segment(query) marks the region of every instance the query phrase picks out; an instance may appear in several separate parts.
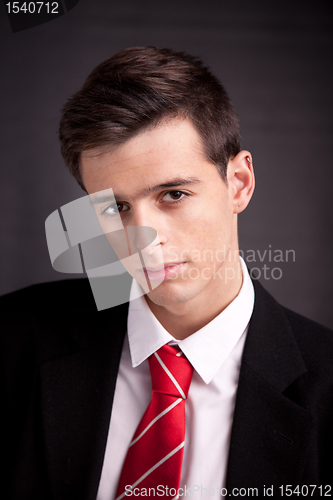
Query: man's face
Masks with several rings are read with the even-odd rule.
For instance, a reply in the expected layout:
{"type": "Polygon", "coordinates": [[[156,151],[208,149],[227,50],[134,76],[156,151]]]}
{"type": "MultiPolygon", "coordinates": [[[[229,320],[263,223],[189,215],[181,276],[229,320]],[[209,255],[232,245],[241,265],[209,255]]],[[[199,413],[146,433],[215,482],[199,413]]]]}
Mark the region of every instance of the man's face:
{"type": "Polygon", "coordinates": [[[112,188],[118,207],[106,202],[98,208],[100,220],[105,218],[106,224],[118,208],[124,226],[149,226],[157,231],[158,239],[147,247],[138,241],[138,250],[143,250],[146,266],[145,274],[151,282],[163,280],[161,284],[147,294],[154,304],[168,308],[179,308],[186,304],[202,304],[211,301],[215,294],[220,295],[232,279],[230,256],[237,248],[237,219],[234,208],[232,183],[224,183],[216,167],[204,157],[200,137],[190,121],[175,119],[167,121],[153,129],[141,133],[115,149],[87,151],[83,154],[81,163],[83,182],[89,194],[112,188]]]}

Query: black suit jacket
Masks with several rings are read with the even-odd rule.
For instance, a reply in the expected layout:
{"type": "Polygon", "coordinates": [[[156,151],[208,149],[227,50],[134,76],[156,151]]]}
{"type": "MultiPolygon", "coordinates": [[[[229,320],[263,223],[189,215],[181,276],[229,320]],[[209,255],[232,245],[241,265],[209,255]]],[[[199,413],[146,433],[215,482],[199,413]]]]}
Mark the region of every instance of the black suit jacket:
{"type": "MultiPolygon", "coordinates": [[[[2,428],[4,434],[6,463],[1,489],[7,488],[4,498],[32,500],[95,500],[102,468],[118,368],[127,322],[128,304],[97,312],[87,280],[68,280],[35,286],[2,297],[2,349],[5,403],[5,419],[2,428]]],[[[331,454],[333,449],[333,332],[281,306],[255,281],[255,303],[243,355],[233,423],[227,474],[227,486],[229,493],[234,488],[258,488],[258,497],[262,496],[264,486],[274,487],[274,497],[279,497],[280,485],[331,485],[333,474],[331,454]]],[[[311,498],[321,498],[328,490],[315,488],[311,498]]]]}

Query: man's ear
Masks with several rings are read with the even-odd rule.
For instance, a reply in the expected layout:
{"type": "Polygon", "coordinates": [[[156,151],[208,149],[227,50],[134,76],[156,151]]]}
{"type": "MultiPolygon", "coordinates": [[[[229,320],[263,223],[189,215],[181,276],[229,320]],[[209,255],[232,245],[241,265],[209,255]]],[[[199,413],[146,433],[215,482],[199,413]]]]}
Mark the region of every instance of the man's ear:
{"type": "Polygon", "coordinates": [[[252,157],[250,151],[243,150],[236,155],[233,159],[229,161],[227,171],[227,176],[229,188],[231,193],[234,212],[237,214],[242,212],[248,204],[252,196],[255,185],[255,180],[252,161],[252,157]]]}

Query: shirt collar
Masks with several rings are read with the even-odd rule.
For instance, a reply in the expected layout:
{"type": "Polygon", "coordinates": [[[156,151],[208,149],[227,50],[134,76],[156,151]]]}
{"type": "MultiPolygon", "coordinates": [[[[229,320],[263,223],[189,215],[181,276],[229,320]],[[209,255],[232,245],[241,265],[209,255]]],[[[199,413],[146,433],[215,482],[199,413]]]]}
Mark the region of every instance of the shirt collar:
{"type": "Polygon", "coordinates": [[[254,306],[254,288],[244,261],[240,256],[243,278],[243,283],[238,295],[221,313],[205,326],[182,341],[176,341],[164,328],[150,310],[143,296],[140,296],[139,286],[137,282],[133,280],[130,297],[128,321],[128,335],[132,364],[133,368],[138,366],[158,349],[167,343],[177,343],[202,379],[207,384],[211,381],[227,358],[248,326],[254,306]]]}

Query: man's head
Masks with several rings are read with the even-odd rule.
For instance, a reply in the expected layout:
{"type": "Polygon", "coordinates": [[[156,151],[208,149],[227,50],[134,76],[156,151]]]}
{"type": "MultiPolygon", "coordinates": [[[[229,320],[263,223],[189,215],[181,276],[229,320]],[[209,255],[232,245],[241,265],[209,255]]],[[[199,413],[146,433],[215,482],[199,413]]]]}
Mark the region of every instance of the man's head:
{"type": "Polygon", "coordinates": [[[83,151],[107,146],[112,147],[121,145],[142,131],[153,127],[167,118],[178,117],[189,119],[197,130],[202,142],[203,151],[208,161],[216,165],[222,178],[226,179],[227,163],[240,151],[240,138],[238,122],[235,112],[223,87],[217,79],[202,63],[199,59],[182,52],[175,52],[169,49],[157,49],[153,47],[135,47],[121,51],[101,64],[89,75],[81,89],[64,106],[59,132],[62,154],[72,174],[83,188],[81,172],[81,155],[83,151]]]}
{"type": "MultiPolygon", "coordinates": [[[[63,154],[72,172],[90,195],[112,188],[115,202],[102,196],[95,209],[104,232],[111,234],[113,222],[120,215],[123,227],[151,227],[157,231],[158,239],[150,244],[137,238],[132,253],[141,252],[144,260],[144,272],[149,281],[162,283],[147,294],[152,311],[158,316],[156,309],[174,313],[178,318],[188,314],[199,318],[196,328],[222,310],[238,293],[242,280],[238,255],[237,214],[244,210],[253,194],[254,182],[251,155],[248,151],[239,151],[239,131],[235,113],[222,86],[199,61],[185,54],[151,48],[137,48],[123,51],[101,65],[89,76],[82,89],[66,104],[60,128],[63,154]]],[[[140,284],[142,268],[137,270],[128,269],[140,284]]]]}

